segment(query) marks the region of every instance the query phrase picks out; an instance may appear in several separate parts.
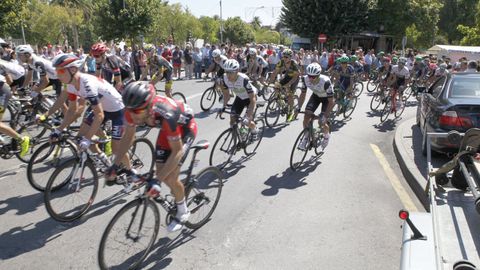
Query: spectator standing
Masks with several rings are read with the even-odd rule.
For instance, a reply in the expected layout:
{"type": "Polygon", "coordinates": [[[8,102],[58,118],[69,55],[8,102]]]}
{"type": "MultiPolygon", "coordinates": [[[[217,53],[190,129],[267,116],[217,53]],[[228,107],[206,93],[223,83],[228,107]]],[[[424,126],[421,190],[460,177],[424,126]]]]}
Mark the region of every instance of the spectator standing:
{"type": "Polygon", "coordinates": [[[367,54],[365,55],[364,59],[365,63],[364,70],[366,74],[369,74],[370,72],[371,66],[373,62],[373,54],[372,50],[369,50],[367,54]]]}
{"type": "Polygon", "coordinates": [[[320,66],[322,67],[322,71],[324,71],[324,72],[328,70],[328,65],[329,61],[328,56],[326,51],[324,51],[321,56],[319,60],[320,66]]]}
{"type": "Polygon", "coordinates": [[[192,54],[191,45],[190,43],[187,43],[185,50],[184,49],[183,54],[185,62],[184,67],[185,65],[185,78],[192,79],[193,75],[193,58],[192,54]]]}
{"type": "Polygon", "coordinates": [[[201,79],[202,77],[202,71],[203,55],[199,48],[195,46],[193,55],[194,67],[194,75],[195,79],[201,79]]]}
{"type": "Polygon", "coordinates": [[[179,47],[180,46],[175,46],[175,48],[173,52],[172,53],[172,61],[174,69],[173,70],[173,75],[177,77],[177,80],[181,80],[181,74],[182,56],[182,52],[179,47]]]}
{"type": "Polygon", "coordinates": [[[206,43],[202,48],[201,51],[203,64],[205,68],[207,68],[209,67],[211,63],[209,58],[210,54],[210,44],[206,43]]]}
{"type": "Polygon", "coordinates": [[[267,61],[269,65],[269,72],[273,72],[276,66],[280,60],[280,59],[277,54],[275,50],[273,50],[271,55],[269,56],[267,61]]]}

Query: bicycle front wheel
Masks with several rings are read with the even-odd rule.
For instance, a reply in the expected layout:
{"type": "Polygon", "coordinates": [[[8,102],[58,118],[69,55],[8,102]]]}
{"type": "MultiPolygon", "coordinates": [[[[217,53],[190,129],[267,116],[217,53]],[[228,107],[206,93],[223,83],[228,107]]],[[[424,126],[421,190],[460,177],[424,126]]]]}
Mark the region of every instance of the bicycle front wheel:
{"type": "Polygon", "coordinates": [[[172,95],[173,99],[179,101],[181,101],[186,104],[187,102],[186,98],[182,93],[178,92],[174,92],[172,95]]]}
{"type": "Polygon", "coordinates": [[[357,99],[356,97],[352,97],[348,102],[345,108],[344,109],[344,113],[343,111],[344,118],[349,118],[353,113],[356,107],[357,103],[357,99]]]}
{"type": "Polygon", "coordinates": [[[138,174],[144,174],[152,171],[155,163],[154,148],[152,144],[149,139],[145,138],[136,138],[133,143],[129,151],[129,156],[131,163],[132,168],[136,170],[138,174]]]}
{"type": "Polygon", "coordinates": [[[281,112],[281,107],[279,103],[277,98],[268,101],[264,116],[266,125],[271,128],[273,128],[278,122],[281,112]]]}
{"type": "Polygon", "coordinates": [[[209,220],[215,209],[219,201],[223,185],[223,179],[221,171],[217,168],[212,166],[204,169],[194,177],[195,180],[191,184],[186,186],[185,199],[191,215],[189,219],[185,224],[186,227],[192,229],[197,229],[204,225],[209,220]]]}
{"type": "Polygon", "coordinates": [[[374,79],[369,79],[367,83],[366,89],[368,93],[369,91],[370,93],[374,91],[377,85],[374,79]]]}
{"type": "Polygon", "coordinates": [[[380,118],[381,123],[385,122],[388,118],[389,114],[390,115],[392,108],[391,104],[391,100],[389,99],[387,99],[385,103],[384,108],[382,110],[380,118]]]}
{"type": "Polygon", "coordinates": [[[98,253],[99,264],[101,269],[138,269],[150,251],[156,239],[160,225],[160,214],[157,206],[151,199],[138,199],[130,202],[120,209],[109,223],[106,228],[102,236],[98,253]]]}
{"type": "Polygon", "coordinates": [[[358,98],[362,93],[363,91],[363,87],[364,89],[363,83],[359,82],[357,82],[356,84],[355,82],[354,89],[354,96],[358,98]]]}
{"type": "Polygon", "coordinates": [[[230,161],[232,157],[237,150],[237,137],[234,133],[231,127],[220,134],[219,138],[215,142],[212,148],[209,160],[209,166],[215,166],[220,169],[223,169],[230,161]]]}
{"type": "Polygon", "coordinates": [[[47,184],[44,195],[45,204],[47,211],[52,218],[61,222],[70,222],[79,218],[86,213],[93,203],[98,189],[98,177],[96,169],[92,162],[88,160],[84,163],[83,169],[78,158],[72,158],[56,169],[50,178],[47,184]],[[53,187],[61,187],[54,191],[53,187]]]}
{"type": "Polygon", "coordinates": [[[207,89],[206,89],[202,95],[200,103],[201,108],[203,111],[207,111],[211,109],[215,103],[216,101],[216,92],[214,88],[215,87],[211,87],[207,89]]]}
{"type": "Polygon", "coordinates": [[[308,152],[311,141],[310,142],[309,130],[310,129],[306,128],[301,131],[301,132],[297,138],[293,147],[290,158],[290,168],[294,171],[296,171],[302,164],[305,159],[307,152],[308,152]],[[303,140],[308,140],[304,147],[300,145],[303,140]]]}
{"type": "Polygon", "coordinates": [[[256,138],[255,137],[250,130],[247,136],[247,141],[244,148],[244,152],[246,155],[250,155],[254,153],[257,149],[263,137],[264,132],[265,128],[264,121],[258,118],[255,122],[256,127],[258,131],[256,138]]]}
{"type": "Polygon", "coordinates": [[[397,97],[398,102],[397,100],[396,109],[394,113],[395,117],[395,118],[399,118],[402,114],[406,106],[406,103],[407,101],[405,96],[400,96],[402,97],[397,97]]]}
{"type": "Polygon", "coordinates": [[[377,112],[378,109],[381,104],[382,100],[381,94],[375,93],[372,97],[370,104],[370,108],[373,112],[377,112]]]}
{"type": "MultiPolygon", "coordinates": [[[[76,148],[71,142],[66,141],[62,142],[57,142],[52,144],[49,142],[42,144],[33,154],[27,165],[27,177],[28,181],[33,188],[39,191],[43,192],[45,189],[52,173],[67,160],[76,156],[76,148]]],[[[53,191],[57,190],[61,186],[52,186],[53,191]]]]}

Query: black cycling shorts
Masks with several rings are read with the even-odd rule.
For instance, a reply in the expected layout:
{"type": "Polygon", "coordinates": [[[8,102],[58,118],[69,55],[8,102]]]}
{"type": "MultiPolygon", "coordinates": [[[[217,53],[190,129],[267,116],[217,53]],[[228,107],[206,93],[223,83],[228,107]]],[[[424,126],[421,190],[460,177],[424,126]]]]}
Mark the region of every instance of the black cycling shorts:
{"type": "Polygon", "coordinates": [[[17,79],[18,80],[13,80],[12,84],[9,86],[12,88],[17,86],[18,87],[22,87],[24,83],[25,77],[26,76],[23,76],[17,79]]]}
{"type": "Polygon", "coordinates": [[[243,100],[237,96],[234,101],[231,108],[231,112],[240,116],[244,108],[249,106],[250,102],[250,99],[248,98],[243,100]]]}
{"type": "Polygon", "coordinates": [[[311,111],[313,114],[319,106],[321,104],[322,104],[321,111],[323,113],[325,113],[328,107],[329,103],[328,97],[318,97],[317,95],[313,94],[312,94],[309,99],[305,109],[307,111],[311,111]]]}
{"type": "MultiPolygon", "coordinates": [[[[284,78],[280,80],[280,84],[283,86],[290,82],[292,78],[288,76],[285,76],[284,78]]],[[[297,80],[291,85],[290,90],[294,92],[295,91],[297,86],[299,82],[299,78],[297,78],[297,80]]]]}
{"type": "Polygon", "coordinates": [[[10,86],[6,83],[2,82],[0,82],[0,121],[8,105],[9,100],[11,96],[10,86]]]}

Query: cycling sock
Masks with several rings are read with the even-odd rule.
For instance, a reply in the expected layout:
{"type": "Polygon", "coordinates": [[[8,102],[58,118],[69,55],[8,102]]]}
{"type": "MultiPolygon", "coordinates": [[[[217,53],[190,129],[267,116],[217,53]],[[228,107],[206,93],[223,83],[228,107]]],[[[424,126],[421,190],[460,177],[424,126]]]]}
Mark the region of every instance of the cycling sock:
{"type": "Polygon", "coordinates": [[[188,212],[188,211],[185,200],[184,198],[182,201],[178,202],[176,202],[177,210],[177,216],[183,215],[184,214],[188,212]]]}

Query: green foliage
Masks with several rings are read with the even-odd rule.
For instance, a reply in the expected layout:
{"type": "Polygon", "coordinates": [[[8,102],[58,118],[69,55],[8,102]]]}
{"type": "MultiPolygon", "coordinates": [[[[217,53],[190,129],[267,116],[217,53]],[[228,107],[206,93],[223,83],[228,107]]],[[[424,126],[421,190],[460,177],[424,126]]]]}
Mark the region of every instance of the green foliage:
{"type": "Polygon", "coordinates": [[[462,25],[458,25],[457,29],[463,36],[463,37],[460,41],[460,45],[469,46],[478,46],[480,43],[480,28],[478,27],[470,27],[462,25]]]}
{"type": "Polygon", "coordinates": [[[463,35],[457,28],[457,26],[462,25],[471,27],[475,25],[475,14],[477,9],[476,7],[479,0],[442,0],[443,6],[440,11],[440,19],[438,25],[440,31],[445,34],[448,40],[448,43],[455,43],[462,39],[463,35]]]}
{"type": "Polygon", "coordinates": [[[259,17],[257,16],[255,16],[252,21],[251,24],[251,25],[255,31],[258,31],[261,27],[261,21],[259,17]]]}
{"type": "Polygon", "coordinates": [[[264,29],[260,29],[255,32],[255,42],[258,43],[272,43],[279,44],[281,40],[281,37],[279,32],[271,30],[264,29]]]}
{"type": "Polygon", "coordinates": [[[25,10],[28,4],[28,0],[2,0],[0,6],[0,37],[4,37],[12,35],[12,30],[18,26],[21,22],[25,20],[26,16],[25,15],[25,10]]]}
{"type": "Polygon", "coordinates": [[[315,37],[324,32],[328,36],[339,36],[345,34],[357,33],[367,28],[367,22],[369,7],[369,0],[347,0],[341,1],[319,0],[283,0],[283,4],[281,18],[282,23],[290,29],[296,34],[306,37],[315,37]]]}
{"type": "Polygon", "coordinates": [[[411,9],[410,2],[403,0],[379,0],[371,2],[371,7],[369,13],[369,30],[374,31],[382,32],[380,28],[383,26],[383,32],[390,35],[394,35],[397,40],[401,40],[405,33],[406,28],[411,25],[414,19],[411,9]]]}
{"type": "Polygon", "coordinates": [[[234,44],[241,45],[250,42],[254,40],[254,32],[251,26],[242,21],[240,17],[234,17],[226,20],[224,24],[224,37],[234,44]]]}
{"type": "Polygon", "coordinates": [[[199,18],[199,20],[202,26],[202,32],[201,38],[206,42],[211,43],[213,44],[218,43],[219,40],[218,35],[219,37],[220,25],[220,21],[210,17],[203,16],[199,18]]]}

